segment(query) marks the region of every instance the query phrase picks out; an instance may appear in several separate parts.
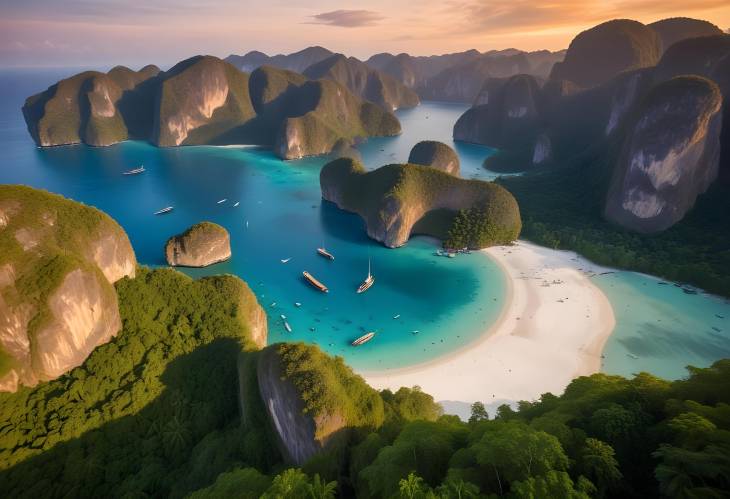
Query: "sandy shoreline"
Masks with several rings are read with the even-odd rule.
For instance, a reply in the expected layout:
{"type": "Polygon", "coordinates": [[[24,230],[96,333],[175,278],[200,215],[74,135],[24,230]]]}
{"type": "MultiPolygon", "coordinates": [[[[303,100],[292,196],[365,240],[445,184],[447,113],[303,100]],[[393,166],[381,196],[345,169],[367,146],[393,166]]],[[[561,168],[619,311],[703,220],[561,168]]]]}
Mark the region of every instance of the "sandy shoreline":
{"type": "Polygon", "coordinates": [[[601,352],[615,325],[613,310],[607,298],[589,279],[587,274],[607,271],[570,252],[552,250],[521,241],[513,246],[492,248],[484,250],[502,269],[508,279],[506,304],[498,320],[476,341],[457,351],[429,362],[406,368],[375,372],[360,372],[370,385],[379,389],[418,385],[437,400],[467,403],[482,401],[489,406],[520,400],[535,400],[544,392],[560,393],[573,378],[598,372],[601,365],[601,352]]]}

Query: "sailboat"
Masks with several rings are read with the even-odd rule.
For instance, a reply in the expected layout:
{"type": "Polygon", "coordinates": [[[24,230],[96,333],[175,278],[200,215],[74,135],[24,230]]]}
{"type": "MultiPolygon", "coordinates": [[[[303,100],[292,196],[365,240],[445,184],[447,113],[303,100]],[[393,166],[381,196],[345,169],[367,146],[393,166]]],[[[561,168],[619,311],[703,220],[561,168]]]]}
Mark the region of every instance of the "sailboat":
{"type": "Polygon", "coordinates": [[[218,201],[217,200],[217,204],[221,204],[227,201],[227,198],[224,198],[218,201]]]}
{"type": "Polygon", "coordinates": [[[374,283],[375,282],[374,277],[371,273],[370,263],[370,259],[369,258],[368,269],[368,274],[366,278],[357,290],[358,294],[362,293],[368,290],[374,283]]]}
{"type": "Polygon", "coordinates": [[[376,333],[374,332],[369,332],[364,335],[358,338],[351,343],[352,346],[359,346],[369,341],[374,337],[376,333]]]}
{"type": "Polygon", "coordinates": [[[154,215],[160,215],[165,214],[170,212],[174,209],[172,206],[168,206],[168,207],[163,208],[155,212],[154,211],[154,215]]]}
{"type": "Polygon", "coordinates": [[[282,264],[284,264],[288,263],[291,259],[291,257],[284,259],[282,259],[280,260],[282,264]]]}
{"type": "Polygon", "coordinates": [[[335,260],[335,257],[323,247],[319,248],[317,248],[317,253],[320,255],[333,261],[335,260]]]}
{"type": "Polygon", "coordinates": [[[145,171],[145,167],[142,165],[138,166],[140,167],[127,171],[123,172],[123,175],[134,175],[142,173],[145,171]]]}

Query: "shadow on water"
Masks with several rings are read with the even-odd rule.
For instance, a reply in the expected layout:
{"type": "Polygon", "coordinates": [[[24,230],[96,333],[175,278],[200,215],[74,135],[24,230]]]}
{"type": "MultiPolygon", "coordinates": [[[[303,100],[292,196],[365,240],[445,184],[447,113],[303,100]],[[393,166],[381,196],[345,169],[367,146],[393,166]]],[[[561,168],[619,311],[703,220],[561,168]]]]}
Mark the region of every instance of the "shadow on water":
{"type": "Polygon", "coordinates": [[[381,244],[370,239],[367,235],[365,223],[359,215],[347,212],[338,208],[334,203],[322,200],[319,212],[320,224],[328,239],[334,238],[351,243],[380,245],[381,244]]]}

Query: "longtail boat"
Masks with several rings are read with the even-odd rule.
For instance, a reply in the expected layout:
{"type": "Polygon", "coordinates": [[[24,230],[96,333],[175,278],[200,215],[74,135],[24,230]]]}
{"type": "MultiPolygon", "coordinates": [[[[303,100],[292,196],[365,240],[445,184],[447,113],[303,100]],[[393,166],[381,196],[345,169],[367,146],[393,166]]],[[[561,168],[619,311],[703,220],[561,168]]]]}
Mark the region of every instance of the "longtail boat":
{"type": "Polygon", "coordinates": [[[323,293],[328,293],[328,288],[323,284],[306,271],[304,271],[303,276],[309,283],[320,291],[325,292],[323,293]]]}
{"type": "Polygon", "coordinates": [[[376,333],[374,332],[369,332],[364,335],[358,338],[351,343],[352,346],[359,346],[369,341],[374,337],[376,333]]]}

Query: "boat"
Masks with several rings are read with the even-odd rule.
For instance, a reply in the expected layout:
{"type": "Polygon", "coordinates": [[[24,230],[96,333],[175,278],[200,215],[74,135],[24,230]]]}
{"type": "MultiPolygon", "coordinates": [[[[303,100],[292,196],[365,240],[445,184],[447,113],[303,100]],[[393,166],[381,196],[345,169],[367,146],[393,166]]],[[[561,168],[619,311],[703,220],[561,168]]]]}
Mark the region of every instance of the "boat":
{"type": "Polygon", "coordinates": [[[291,259],[291,257],[284,259],[282,259],[280,260],[282,264],[284,264],[288,263],[291,259]]]}
{"type": "Polygon", "coordinates": [[[309,283],[320,291],[325,292],[323,293],[328,293],[328,288],[323,284],[306,271],[304,271],[303,276],[309,283]]]}
{"type": "Polygon", "coordinates": [[[398,314],[394,316],[393,319],[396,320],[400,318],[401,316],[402,315],[398,314]]]}
{"type": "Polygon", "coordinates": [[[218,201],[217,200],[217,204],[221,204],[227,201],[227,198],[224,198],[218,201]]]}
{"type": "Polygon", "coordinates": [[[280,316],[282,320],[286,320],[287,317],[283,314],[280,314],[280,316]]]}
{"type": "Polygon", "coordinates": [[[370,261],[369,259],[368,270],[368,274],[366,278],[360,286],[358,287],[357,292],[359,294],[364,292],[368,290],[374,283],[375,282],[374,277],[371,273],[370,265],[370,261]]]}
{"type": "Polygon", "coordinates": [[[456,253],[450,252],[447,254],[448,258],[454,258],[456,257],[456,253]]]}
{"type": "Polygon", "coordinates": [[[374,337],[376,333],[374,332],[369,332],[364,335],[358,338],[351,343],[352,346],[359,346],[369,341],[374,337]]]}
{"type": "Polygon", "coordinates": [[[237,207],[238,207],[240,203],[241,202],[237,202],[232,206],[237,207]]]}
{"type": "Polygon", "coordinates": [[[295,302],[295,306],[297,307],[301,307],[301,303],[299,302],[295,302]]]}
{"type": "Polygon", "coordinates": [[[715,314],[715,317],[722,319],[726,318],[724,316],[719,314],[715,314]]]}
{"type": "Polygon", "coordinates": [[[285,320],[284,325],[285,329],[286,327],[287,332],[292,332],[292,329],[290,325],[285,320]]]}
{"type": "Polygon", "coordinates": [[[146,171],[144,166],[140,164],[140,167],[127,171],[123,172],[123,175],[134,175],[142,173],[146,171]]]}
{"type": "Polygon", "coordinates": [[[634,354],[630,353],[627,353],[626,355],[633,359],[638,359],[639,357],[634,354]]]}
{"type": "Polygon", "coordinates": [[[160,215],[165,214],[170,212],[175,208],[171,206],[169,206],[154,212],[154,215],[160,215]]]}
{"type": "Polygon", "coordinates": [[[335,260],[335,257],[323,247],[321,248],[317,248],[317,253],[320,255],[333,261],[335,260]]]}

